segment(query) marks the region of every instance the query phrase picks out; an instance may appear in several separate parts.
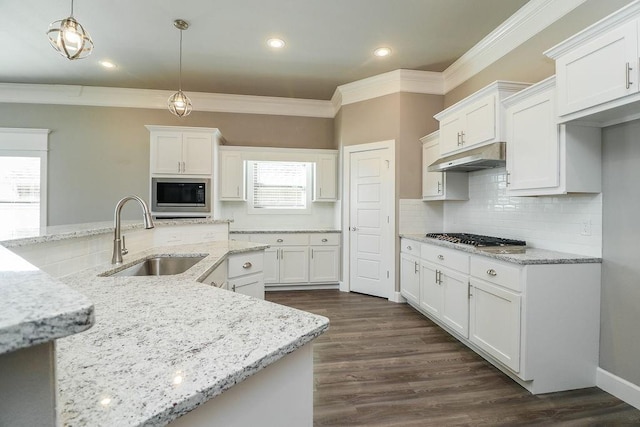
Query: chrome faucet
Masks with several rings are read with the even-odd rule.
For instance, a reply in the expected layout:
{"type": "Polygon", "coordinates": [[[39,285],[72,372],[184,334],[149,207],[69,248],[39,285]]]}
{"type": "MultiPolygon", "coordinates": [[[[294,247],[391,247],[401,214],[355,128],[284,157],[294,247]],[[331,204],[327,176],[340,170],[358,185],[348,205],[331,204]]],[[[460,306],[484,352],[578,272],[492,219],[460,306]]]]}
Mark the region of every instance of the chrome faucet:
{"type": "Polygon", "coordinates": [[[147,204],[139,197],[134,195],[122,198],[116,205],[114,215],[114,224],[115,228],[114,235],[114,243],[113,247],[112,264],[119,264],[123,262],[122,255],[126,255],[128,251],[125,246],[125,240],[123,235],[121,238],[121,211],[126,202],[130,200],[136,200],[140,205],[143,211],[144,229],[150,229],[155,227],[149,210],[147,204]]]}

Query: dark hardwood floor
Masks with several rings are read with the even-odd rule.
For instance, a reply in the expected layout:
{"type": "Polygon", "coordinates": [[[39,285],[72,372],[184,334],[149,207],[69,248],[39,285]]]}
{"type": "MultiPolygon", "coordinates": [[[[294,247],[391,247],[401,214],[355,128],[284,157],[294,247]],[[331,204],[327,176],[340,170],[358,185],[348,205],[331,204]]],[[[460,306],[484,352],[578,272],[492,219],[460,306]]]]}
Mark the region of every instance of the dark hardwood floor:
{"type": "Polygon", "coordinates": [[[314,344],[314,426],[450,426],[547,425],[580,426],[640,425],[640,411],[599,389],[595,388],[533,396],[494,367],[408,305],[392,303],[383,299],[352,293],[332,291],[267,292],[267,300],[325,316],[331,320],[329,331],[317,339],[314,344]]]}

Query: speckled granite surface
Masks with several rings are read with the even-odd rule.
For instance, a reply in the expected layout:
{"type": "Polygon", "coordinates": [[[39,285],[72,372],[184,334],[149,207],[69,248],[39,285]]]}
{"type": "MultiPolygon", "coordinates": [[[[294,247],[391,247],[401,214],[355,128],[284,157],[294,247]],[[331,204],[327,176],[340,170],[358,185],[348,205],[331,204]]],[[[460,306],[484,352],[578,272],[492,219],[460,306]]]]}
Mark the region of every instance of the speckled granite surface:
{"type": "Polygon", "coordinates": [[[533,248],[527,248],[525,254],[499,254],[483,251],[469,245],[457,244],[441,240],[425,237],[424,235],[410,234],[401,234],[400,237],[444,247],[455,249],[474,254],[509,262],[523,265],[540,264],[567,264],[590,263],[602,263],[602,258],[553,251],[549,250],[533,248]]]}
{"type": "MultiPolygon", "coordinates": [[[[90,236],[114,232],[114,225],[113,221],[104,221],[91,223],[52,226],[40,228],[15,230],[8,234],[0,234],[0,245],[8,248],[34,244],[47,242],[64,240],[81,237],[90,236]]],[[[228,220],[197,219],[177,219],[173,220],[153,220],[156,226],[188,225],[199,224],[211,224],[228,223],[232,221],[228,220]]],[[[131,220],[121,222],[121,230],[143,229],[143,224],[141,220],[131,220]]]]}
{"type": "Polygon", "coordinates": [[[68,426],[110,426],[165,425],[317,337],[329,327],[327,318],[227,291],[197,282],[213,270],[228,254],[255,250],[267,246],[248,242],[225,241],[201,244],[160,247],[127,256],[125,263],[118,270],[126,268],[136,260],[154,255],[209,254],[206,258],[184,273],[172,276],[148,277],[97,277],[114,268],[108,264],[80,272],[61,279],[69,286],[85,295],[95,303],[96,323],[88,332],[58,340],[58,375],[62,424],[68,426]]]}
{"type": "Polygon", "coordinates": [[[6,353],[81,332],[91,327],[94,320],[94,308],[92,303],[87,297],[52,278],[7,249],[0,247],[0,354],[6,353]]]}
{"type": "Polygon", "coordinates": [[[228,234],[299,234],[322,233],[341,233],[341,230],[329,229],[302,229],[298,230],[230,230],[228,234]]]}

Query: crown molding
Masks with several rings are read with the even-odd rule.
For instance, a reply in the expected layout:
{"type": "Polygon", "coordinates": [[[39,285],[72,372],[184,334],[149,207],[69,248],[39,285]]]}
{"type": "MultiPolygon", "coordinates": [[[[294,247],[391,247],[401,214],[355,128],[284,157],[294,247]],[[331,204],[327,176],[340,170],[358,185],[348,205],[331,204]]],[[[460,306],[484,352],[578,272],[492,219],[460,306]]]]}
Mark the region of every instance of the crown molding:
{"type": "Polygon", "coordinates": [[[568,13],[585,2],[586,0],[531,0],[474,46],[444,71],[445,93],[453,89],[537,34],[568,13]]]}
{"type": "MultiPolygon", "coordinates": [[[[0,83],[0,102],[13,103],[24,103],[115,107],[161,109],[167,109],[167,99],[174,92],[159,90],[60,85],[20,84],[0,83]]],[[[335,114],[331,101],[255,96],[188,92],[196,111],[221,112],[238,113],[333,118],[335,114]]]]}
{"type": "Polygon", "coordinates": [[[440,95],[444,95],[444,85],[442,73],[424,71],[401,69],[392,71],[339,86],[333,96],[332,101],[335,109],[338,100],[340,106],[363,101],[390,94],[400,92],[409,92],[440,95]]]}

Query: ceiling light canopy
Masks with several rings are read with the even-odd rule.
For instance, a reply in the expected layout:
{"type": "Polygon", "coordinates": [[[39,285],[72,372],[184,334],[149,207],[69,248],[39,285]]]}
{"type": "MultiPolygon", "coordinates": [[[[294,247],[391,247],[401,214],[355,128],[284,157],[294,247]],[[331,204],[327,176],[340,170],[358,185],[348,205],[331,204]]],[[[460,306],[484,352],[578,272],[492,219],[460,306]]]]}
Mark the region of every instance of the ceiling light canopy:
{"type": "Polygon", "coordinates": [[[267,40],[267,45],[272,48],[279,49],[284,47],[286,45],[285,44],[284,40],[277,38],[272,38],[267,40]]]}
{"type": "Polygon", "coordinates": [[[71,12],[70,16],[64,19],[56,21],[50,24],[47,34],[49,41],[56,51],[70,60],[81,59],[86,57],[92,52],[93,46],[93,42],[89,34],[84,28],[73,16],[73,0],[71,0],[71,12]]]}
{"type": "Polygon", "coordinates": [[[182,92],[181,87],[182,57],[182,32],[189,28],[189,24],[185,21],[181,19],[176,19],[174,22],[174,26],[180,30],[180,43],[179,66],[179,90],[170,97],[168,101],[168,107],[170,112],[179,117],[183,117],[189,115],[192,110],[192,104],[189,98],[182,92]]]}
{"type": "Polygon", "coordinates": [[[374,50],[373,54],[378,57],[385,57],[390,55],[392,51],[390,48],[386,47],[379,47],[374,50]]]}

